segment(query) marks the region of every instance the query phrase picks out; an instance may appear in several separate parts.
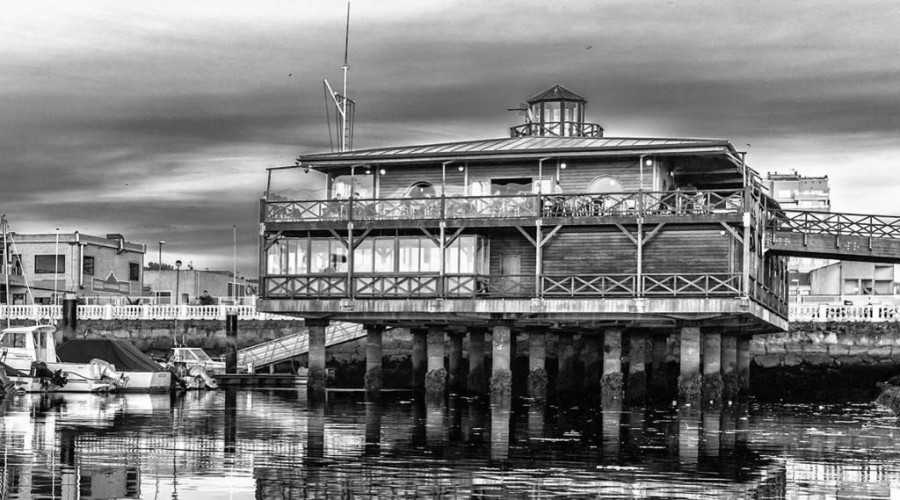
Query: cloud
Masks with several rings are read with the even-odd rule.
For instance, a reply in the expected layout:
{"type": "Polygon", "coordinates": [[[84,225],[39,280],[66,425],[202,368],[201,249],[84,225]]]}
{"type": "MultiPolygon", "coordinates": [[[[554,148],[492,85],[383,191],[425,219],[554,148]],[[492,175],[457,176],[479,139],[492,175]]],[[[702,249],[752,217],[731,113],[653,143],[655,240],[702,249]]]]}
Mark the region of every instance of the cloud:
{"type": "MultiPolygon", "coordinates": [[[[835,208],[851,211],[897,212],[889,201],[899,182],[896,174],[900,121],[899,6],[890,2],[808,5],[770,1],[730,2],[715,7],[685,2],[483,2],[465,1],[354,3],[351,13],[349,95],[357,101],[356,148],[500,137],[522,118],[507,110],[556,82],[588,98],[589,119],[600,122],[611,136],[721,137],[748,151],[748,162],[760,172],[793,169],[809,175],[830,175],[835,208]]],[[[5,27],[0,33],[0,211],[8,214],[15,229],[27,233],[63,227],[101,234],[115,231],[152,246],[162,238],[199,268],[231,265],[230,228],[238,224],[241,268],[255,269],[257,201],[266,184],[265,168],[292,164],[296,154],[329,150],[322,78],[340,88],[346,3],[322,1],[198,2],[38,1],[0,5],[5,27]]]]}

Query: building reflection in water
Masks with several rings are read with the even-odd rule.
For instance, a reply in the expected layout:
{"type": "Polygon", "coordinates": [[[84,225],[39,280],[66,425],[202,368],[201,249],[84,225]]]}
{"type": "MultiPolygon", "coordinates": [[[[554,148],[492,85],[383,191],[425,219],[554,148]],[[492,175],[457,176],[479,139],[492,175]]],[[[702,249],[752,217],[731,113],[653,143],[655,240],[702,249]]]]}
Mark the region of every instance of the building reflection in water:
{"type": "Polygon", "coordinates": [[[900,490],[899,448],[896,423],[891,420],[878,427],[815,412],[796,415],[735,406],[715,412],[696,408],[634,408],[578,402],[540,403],[518,400],[486,401],[459,398],[429,401],[403,394],[366,402],[361,395],[329,394],[327,401],[307,401],[304,391],[223,391],[188,394],[173,398],[142,395],[26,395],[6,401],[0,428],[3,456],[0,471],[0,498],[202,498],[211,497],[252,498],[385,497],[389,498],[468,497],[557,497],[638,498],[650,496],[680,498],[832,498],[837,497],[896,498],[900,490]]]}

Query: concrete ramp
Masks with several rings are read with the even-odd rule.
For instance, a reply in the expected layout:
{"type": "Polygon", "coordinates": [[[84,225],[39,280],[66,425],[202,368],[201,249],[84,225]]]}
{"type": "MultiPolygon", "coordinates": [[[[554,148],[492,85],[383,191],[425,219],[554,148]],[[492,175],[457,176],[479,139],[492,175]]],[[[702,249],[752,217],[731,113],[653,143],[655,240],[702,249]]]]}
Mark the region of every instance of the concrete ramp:
{"type": "Polygon", "coordinates": [[[900,216],[891,216],[792,210],[770,210],[768,214],[769,220],[766,236],[766,247],[768,252],[779,255],[900,264],[900,216]]]}
{"type": "MultiPolygon", "coordinates": [[[[270,365],[281,362],[308,352],[308,329],[304,329],[296,334],[283,337],[243,349],[238,351],[237,362],[239,367],[244,367],[252,363],[254,370],[270,365]]],[[[326,328],[326,346],[331,346],[365,337],[366,333],[360,324],[340,322],[334,322],[326,328]]]]}

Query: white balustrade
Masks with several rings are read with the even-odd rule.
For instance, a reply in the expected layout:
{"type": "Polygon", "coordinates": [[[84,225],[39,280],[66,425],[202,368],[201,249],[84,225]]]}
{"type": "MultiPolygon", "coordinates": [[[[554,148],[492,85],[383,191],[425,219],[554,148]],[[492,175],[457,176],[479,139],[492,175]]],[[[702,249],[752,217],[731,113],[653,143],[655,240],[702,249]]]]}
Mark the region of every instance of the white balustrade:
{"type": "MultiPolygon", "coordinates": [[[[257,312],[255,305],[210,305],[206,306],[184,305],[120,305],[107,304],[103,305],[77,305],[77,315],[79,319],[90,320],[224,320],[227,314],[231,312],[237,313],[240,320],[298,320],[302,318],[257,312]]],[[[55,321],[62,319],[62,307],[58,305],[0,305],[0,319],[47,321],[55,321]]]]}

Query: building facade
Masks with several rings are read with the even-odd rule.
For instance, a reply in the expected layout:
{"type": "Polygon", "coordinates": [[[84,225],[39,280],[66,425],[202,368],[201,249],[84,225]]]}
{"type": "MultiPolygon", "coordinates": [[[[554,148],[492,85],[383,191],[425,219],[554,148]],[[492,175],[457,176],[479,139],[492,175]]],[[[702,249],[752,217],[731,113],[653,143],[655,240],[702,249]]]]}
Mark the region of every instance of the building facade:
{"type": "MultiPolygon", "coordinates": [[[[109,234],[104,237],[75,233],[22,234],[9,233],[1,261],[7,263],[10,284],[9,297],[12,304],[52,303],[66,294],[74,294],[79,298],[100,297],[124,297],[141,295],[143,284],[143,258],[146,251],[146,245],[128,242],[120,234],[109,234]]],[[[0,295],[0,301],[6,302],[8,294],[4,291],[0,295]]],[[[6,277],[0,275],[0,286],[5,287],[6,277]]]]}
{"type": "MultiPolygon", "coordinates": [[[[511,138],[301,155],[296,166],[270,170],[267,194],[260,208],[260,310],[302,316],[310,326],[310,389],[317,390],[324,360],[317,349],[325,325],[336,320],[363,323],[373,333],[387,327],[404,327],[428,338],[428,376],[440,377],[442,353],[444,335],[468,337],[471,375],[477,371],[485,331],[493,336],[493,376],[502,391],[509,369],[509,344],[522,331],[535,340],[556,334],[564,346],[578,333],[603,361],[602,377],[614,387],[622,344],[635,343],[631,352],[644,353],[643,343],[660,343],[673,331],[680,332],[684,356],[694,356],[687,347],[700,342],[700,328],[708,329],[711,341],[729,345],[728,353],[747,350],[749,335],[787,328],[787,258],[763,252],[763,206],[769,202],[761,182],[728,140],[607,138],[602,128],[584,122],[584,99],[558,86],[529,100],[530,115],[525,126],[512,127],[511,138]],[[324,174],[324,199],[298,199],[295,193],[311,184],[310,170],[324,174]]],[[[682,362],[688,394],[700,357],[682,362]]],[[[532,376],[543,368],[542,340],[536,341],[532,376]]],[[[717,363],[719,343],[704,362],[717,363]]]]}
{"type": "Polygon", "coordinates": [[[883,264],[864,262],[840,261],[814,270],[809,273],[810,289],[810,295],[840,297],[840,301],[849,300],[853,302],[878,300],[889,297],[893,302],[895,274],[895,266],[891,264],[883,264]]]}
{"type": "Polygon", "coordinates": [[[190,269],[176,270],[149,270],[145,271],[145,286],[148,290],[146,294],[153,298],[155,302],[163,304],[198,304],[204,291],[218,303],[227,303],[240,302],[256,294],[256,285],[241,277],[233,278],[231,271],[214,271],[190,269]]]}

